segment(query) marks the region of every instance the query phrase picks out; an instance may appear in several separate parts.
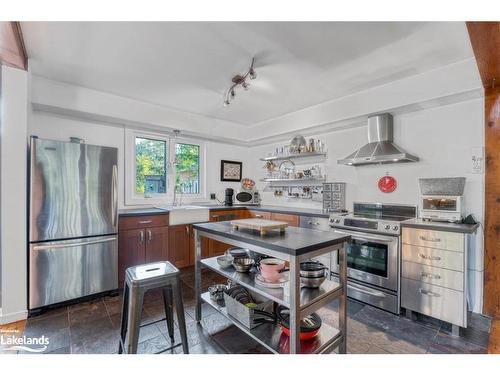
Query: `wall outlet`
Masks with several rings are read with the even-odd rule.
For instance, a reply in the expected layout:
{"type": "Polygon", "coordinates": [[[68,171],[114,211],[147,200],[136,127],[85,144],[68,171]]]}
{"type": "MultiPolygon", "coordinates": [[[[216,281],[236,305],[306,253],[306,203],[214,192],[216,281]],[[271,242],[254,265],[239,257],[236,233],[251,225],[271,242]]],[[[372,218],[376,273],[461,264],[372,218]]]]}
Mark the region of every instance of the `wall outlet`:
{"type": "Polygon", "coordinates": [[[215,200],[216,198],[216,194],[214,193],[210,193],[210,198],[211,200],[215,200]]]}

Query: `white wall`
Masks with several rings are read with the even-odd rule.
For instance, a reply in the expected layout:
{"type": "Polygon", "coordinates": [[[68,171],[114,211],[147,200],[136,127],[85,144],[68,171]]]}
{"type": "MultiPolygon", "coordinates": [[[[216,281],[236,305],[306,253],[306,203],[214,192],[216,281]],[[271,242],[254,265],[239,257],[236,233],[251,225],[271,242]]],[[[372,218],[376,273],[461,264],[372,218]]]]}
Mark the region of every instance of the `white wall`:
{"type": "MultiPolygon", "coordinates": [[[[407,151],[419,157],[420,161],[416,163],[408,163],[354,167],[338,165],[337,160],[345,157],[367,142],[366,126],[317,135],[313,137],[324,140],[328,148],[328,157],[325,166],[329,181],[342,181],[347,183],[347,208],[352,209],[352,201],[361,201],[412,204],[417,205],[419,196],[418,177],[444,177],[465,176],[467,180],[465,192],[466,214],[472,213],[480,222],[484,221],[484,174],[472,174],[471,169],[471,147],[484,147],[483,99],[477,99],[464,102],[394,116],[394,138],[396,143],[407,151]],[[380,192],[377,186],[378,179],[387,173],[395,177],[398,183],[396,191],[390,194],[380,192]]],[[[482,309],[483,245],[482,226],[474,241],[475,247],[469,257],[469,279],[471,286],[471,307],[478,312],[482,309]]],[[[253,168],[252,177],[257,180],[266,174],[259,159],[275,149],[276,144],[251,148],[251,158],[246,164],[253,168]]],[[[314,207],[321,208],[321,203],[283,198],[275,198],[272,192],[264,192],[263,203],[280,205],[314,207]]],[[[267,184],[258,182],[259,189],[263,189],[267,184]]]]}
{"type": "MultiPolygon", "coordinates": [[[[125,131],[124,127],[83,120],[39,111],[32,111],[30,120],[28,136],[35,135],[43,138],[67,141],[72,136],[84,139],[86,143],[91,144],[114,147],[118,148],[119,200],[119,208],[125,208],[124,192],[125,188],[125,131]]],[[[218,199],[223,200],[225,187],[238,188],[239,183],[220,182],[220,159],[243,161],[247,157],[248,149],[244,147],[206,141],[206,186],[207,198],[212,192],[217,194],[218,199]]],[[[182,201],[186,202],[190,199],[185,194],[182,201]]]]}
{"type": "Polygon", "coordinates": [[[27,314],[26,304],[27,296],[26,229],[26,185],[27,156],[26,148],[28,88],[28,77],[25,71],[2,66],[1,75],[0,163],[1,183],[0,200],[0,259],[0,288],[1,292],[0,317],[0,324],[25,319],[27,314]]]}

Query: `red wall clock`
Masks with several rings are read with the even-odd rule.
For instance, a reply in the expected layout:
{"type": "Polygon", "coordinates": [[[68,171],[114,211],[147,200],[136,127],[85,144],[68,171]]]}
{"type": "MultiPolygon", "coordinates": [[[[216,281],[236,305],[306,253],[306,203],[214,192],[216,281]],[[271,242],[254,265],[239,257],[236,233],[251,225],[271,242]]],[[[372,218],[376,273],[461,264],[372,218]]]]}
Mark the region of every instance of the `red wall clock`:
{"type": "Polygon", "coordinates": [[[378,182],[378,186],[381,192],[388,193],[394,192],[395,191],[397,186],[397,182],[395,178],[391,176],[387,175],[382,177],[381,177],[378,182]]]}

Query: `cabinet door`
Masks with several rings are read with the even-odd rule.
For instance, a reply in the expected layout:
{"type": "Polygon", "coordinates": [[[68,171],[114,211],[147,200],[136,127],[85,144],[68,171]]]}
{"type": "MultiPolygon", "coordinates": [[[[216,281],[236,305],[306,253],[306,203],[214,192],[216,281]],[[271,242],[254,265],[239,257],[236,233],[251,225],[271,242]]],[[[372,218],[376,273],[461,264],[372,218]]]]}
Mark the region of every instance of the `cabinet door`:
{"type": "Polygon", "coordinates": [[[211,257],[222,255],[224,254],[226,250],[232,247],[232,245],[231,245],[214,240],[210,240],[209,243],[208,255],[211,257]]]}
{"type": "MultiPolygon", "coordinates": [[[[209,239],[205,237],[201,237],[201,257],[204,258],[210,257],[209,256],[209,247],[210,241],[209,239]]],[[[194,254],[194,242],[193,244],[193,256],[194,254]]],[[[193,259],[193,263],[194,265],[194,261],[193,259]]]]}
{"type": "Polygon", "coordinates": [[[190,231],[190,225],[179,225],[175,226],[169,226],[169,259],[176,267],[181,268],[186,267],[190,265],[190,257],[191,245],[192,241],[190,231]]]}
{"type": "Polygon", "coordinates": [[[118,273],[119,287],[122,289],[125,278],[125,270],[129,267],[145,263],[145,229],[134,229],[132,230],[119,231],[118,258],[118,273]]]}
{"type": "Polygon", "coordinates": [[[145,229],[146,247],[146,262],[168,261],[168,227],[157,227],[155,228],[149,228],[145,229]]]}
{"type": "Polygon", "coordinates": [[[287,222],[289,226],[299,227],[299,216],[297,215],[286,214],[278,213],[272,213],[271,216],[271,220],[281,221],[283,222],[287,222]]]}

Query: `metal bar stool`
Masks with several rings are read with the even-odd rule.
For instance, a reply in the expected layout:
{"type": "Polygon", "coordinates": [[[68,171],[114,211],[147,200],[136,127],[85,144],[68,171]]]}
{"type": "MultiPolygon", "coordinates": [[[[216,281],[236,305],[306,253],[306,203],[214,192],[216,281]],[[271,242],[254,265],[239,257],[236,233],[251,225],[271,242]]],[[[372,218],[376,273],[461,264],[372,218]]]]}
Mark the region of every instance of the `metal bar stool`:
{"type": "MultiPolygon", "coordinates": [[[[168,333],[173,344],[174,342],[174,334],[173,303],[175,305],[183,350],[184,354],[188,354],[188,346],[184,312],[180,286],[180,273],[178,269],[169,262],[165,261],[131,267],[126,269],[121,324],[121,331],[119,347],[119,354],[126,353],[134,354],[137,353],[143,299],[145,292],[152,289],[162,288],[168,333]]],[[[181,345],[177,344],[162,351],[162,352],[181,345]]]]}

